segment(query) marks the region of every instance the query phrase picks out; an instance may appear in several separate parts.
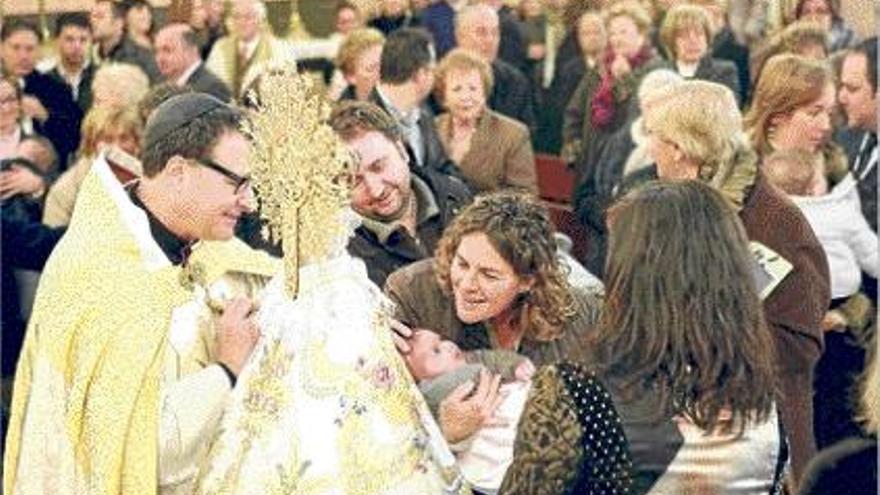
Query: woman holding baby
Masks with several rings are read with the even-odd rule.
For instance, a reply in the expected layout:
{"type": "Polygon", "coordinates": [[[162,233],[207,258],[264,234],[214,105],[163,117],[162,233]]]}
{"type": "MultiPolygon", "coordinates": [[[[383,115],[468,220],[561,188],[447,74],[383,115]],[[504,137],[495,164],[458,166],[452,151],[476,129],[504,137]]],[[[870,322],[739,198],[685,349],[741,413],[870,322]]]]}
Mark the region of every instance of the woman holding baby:
{"type": "MultiPolygon", "coordinates": [[[[501,476],[479,479],[476,488],[483,493],[494,493],[511,461],[516,428],[531,382],[531,366],[523,358],[540,367],[563,361],[586,364],[591,361],[588,343],[597,324],[601,305],[601,292],[570,283],[570,274],[559,256],[546,210],[528,194],[513,192],[500,192],[479,196],[471,205],[461,211],[440,240],[435,258],[410,265],[390,275],[385,290],[398,305],[400,318],[417,329],[403,346],[408,366],[431,404],[440,401],[436,413],[445,438],[456,444],[464,473],[469,473],[469,459],[493,457],[496,461],[491,470],[501,476]],[[477,362],[482,371],[473,372],[457,389],[447,385],[453,374],[469,373],[477,362]],[[506,455],[480,447],[488,444],[506,446],[506,455]],[[438,389],[444,391],[438,401],[438,389]],[[434,330],[435,334],[418,328],[434,330]]],[[[576,484],[577,465],[552,462],[553,456],[568,455],[567,449],[578,449],[580,438],[586,438],[585,427],[572,417],[560,417],[567,448],[544,454],[547,465],[537,483],[556,488],[556,480],[571,488],[586,488],[593,481],[586,477],[576,484]]],[[[606,431],[619,447],[616,457],[610,455],[604,465],[595,464],[618,489],[607,493],[624,493],[628,477],[625,444],[620,427],[609,426],[606,431]]],[[[572,366],[570,375],[554,377],[558,386],[575,390],[595,388],[587,376],[572,366]]],[[[487,473],[491,468],[481,467],[468,479],[474,484],[476,474],[487,473]]]]}

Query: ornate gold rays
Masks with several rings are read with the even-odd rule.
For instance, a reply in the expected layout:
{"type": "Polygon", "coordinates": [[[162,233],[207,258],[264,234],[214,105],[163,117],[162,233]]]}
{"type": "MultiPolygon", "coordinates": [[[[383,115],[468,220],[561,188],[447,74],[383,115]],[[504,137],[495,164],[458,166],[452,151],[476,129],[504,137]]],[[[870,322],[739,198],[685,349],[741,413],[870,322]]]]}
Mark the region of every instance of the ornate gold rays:
{"type": "Polygon", "coordinates": [[[336,239],[345,234],[342,212],[349,206],[349,172],[353,157],[326,122],[331,110],[330,104],[308,76],[297,74],[295,66],[291,65],[265,72],[261,77],[257,92],[249,95],[256,108],[244,131],[252,137],[252,174],[262,216],[267,222],[270,238],[283,242],[287,295],[296,297],[298,290],[298,271],[300,266],[327,258],[336,239]]]}

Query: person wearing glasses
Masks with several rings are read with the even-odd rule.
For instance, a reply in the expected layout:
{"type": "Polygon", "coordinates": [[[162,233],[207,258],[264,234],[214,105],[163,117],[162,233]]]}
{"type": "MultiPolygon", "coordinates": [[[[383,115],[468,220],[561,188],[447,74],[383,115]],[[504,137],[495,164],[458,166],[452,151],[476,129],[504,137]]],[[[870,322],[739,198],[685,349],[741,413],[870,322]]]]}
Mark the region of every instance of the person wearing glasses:
{"type": "Polygon", "coordinates": [[[144,176],[123,186],[112,173],[106,153],[98,155],[80,189],[68,229],[46,264],[17,370],[4,464],[4,493],[189,493],[227,398],[260,333],[252,318],[253,300],[260,285],[281,267],[277,260],[252,251],[233,237],[237,221],[253,203],[249,171],[249,143],[239,130],[243,114],[208,94],[188,93],[169,98],[152,113],[145,130],[141,156],[144,176]],[[246,285],[245,278],[258,280],[246,285]]]}

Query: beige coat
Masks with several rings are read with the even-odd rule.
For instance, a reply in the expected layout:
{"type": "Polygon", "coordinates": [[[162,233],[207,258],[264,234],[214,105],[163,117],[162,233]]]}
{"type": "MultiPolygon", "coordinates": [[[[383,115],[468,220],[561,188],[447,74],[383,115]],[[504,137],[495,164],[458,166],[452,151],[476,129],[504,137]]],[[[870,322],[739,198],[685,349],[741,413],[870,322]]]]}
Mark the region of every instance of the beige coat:
{"type": "Polygon", "coordinates": [[[65,226],[69,224],[79,190],[91,167],[94,158],[82,157],[74,165],[62,174],[49,190],[46,197],[43,214],[43,223],[51,227],[65,226]]]}
{"type": "Polygon", "coordinates": [[[286,63],[295,63],[296,58],[292,46],[286,41],[276,38],[267,32],[262,32],[257,47],[249,61],[239,61],[238,47],[239,41],[235,35],[224,36],[216,42],[211,51],[206,62],[206,67],[223,81],[232,91],[235,98],[240,99],[255,82],[260,74],[269,67],[279,67],[286,63]]]}
{"type": "MultiPolygon", "coordinates": [[[[478,192],[493,190],[505,187],[514,187],[523,188],[534,193],[538,192],[534,157],[528,128],[522,123],[491,110],[487,109],[480,118],[471,140],[470,148],[457,166],[474,190],[478,192]]],[[[435,121],[439,136],[447,153],[451,155],[450,150],[450,143],[452,136],[452,117],[448,112],[437,117],[435,121]]]]}

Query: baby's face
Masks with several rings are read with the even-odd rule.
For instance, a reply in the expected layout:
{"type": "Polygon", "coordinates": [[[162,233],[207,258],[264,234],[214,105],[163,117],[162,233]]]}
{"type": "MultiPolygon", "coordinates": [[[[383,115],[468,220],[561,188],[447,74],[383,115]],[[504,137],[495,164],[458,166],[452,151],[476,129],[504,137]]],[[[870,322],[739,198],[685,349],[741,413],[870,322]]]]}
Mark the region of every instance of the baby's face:
{"type": "Polygon", "coordinates": [[[409,340],[411,351],[404,357],[415,379],[419,381],[433,378],[448,372],[453,371],[467,364],[463,353],[454,342],[447,340],[441,340],[440,336],[432,331],[424,329],[414,329],[413,334],[409,340]]]}

